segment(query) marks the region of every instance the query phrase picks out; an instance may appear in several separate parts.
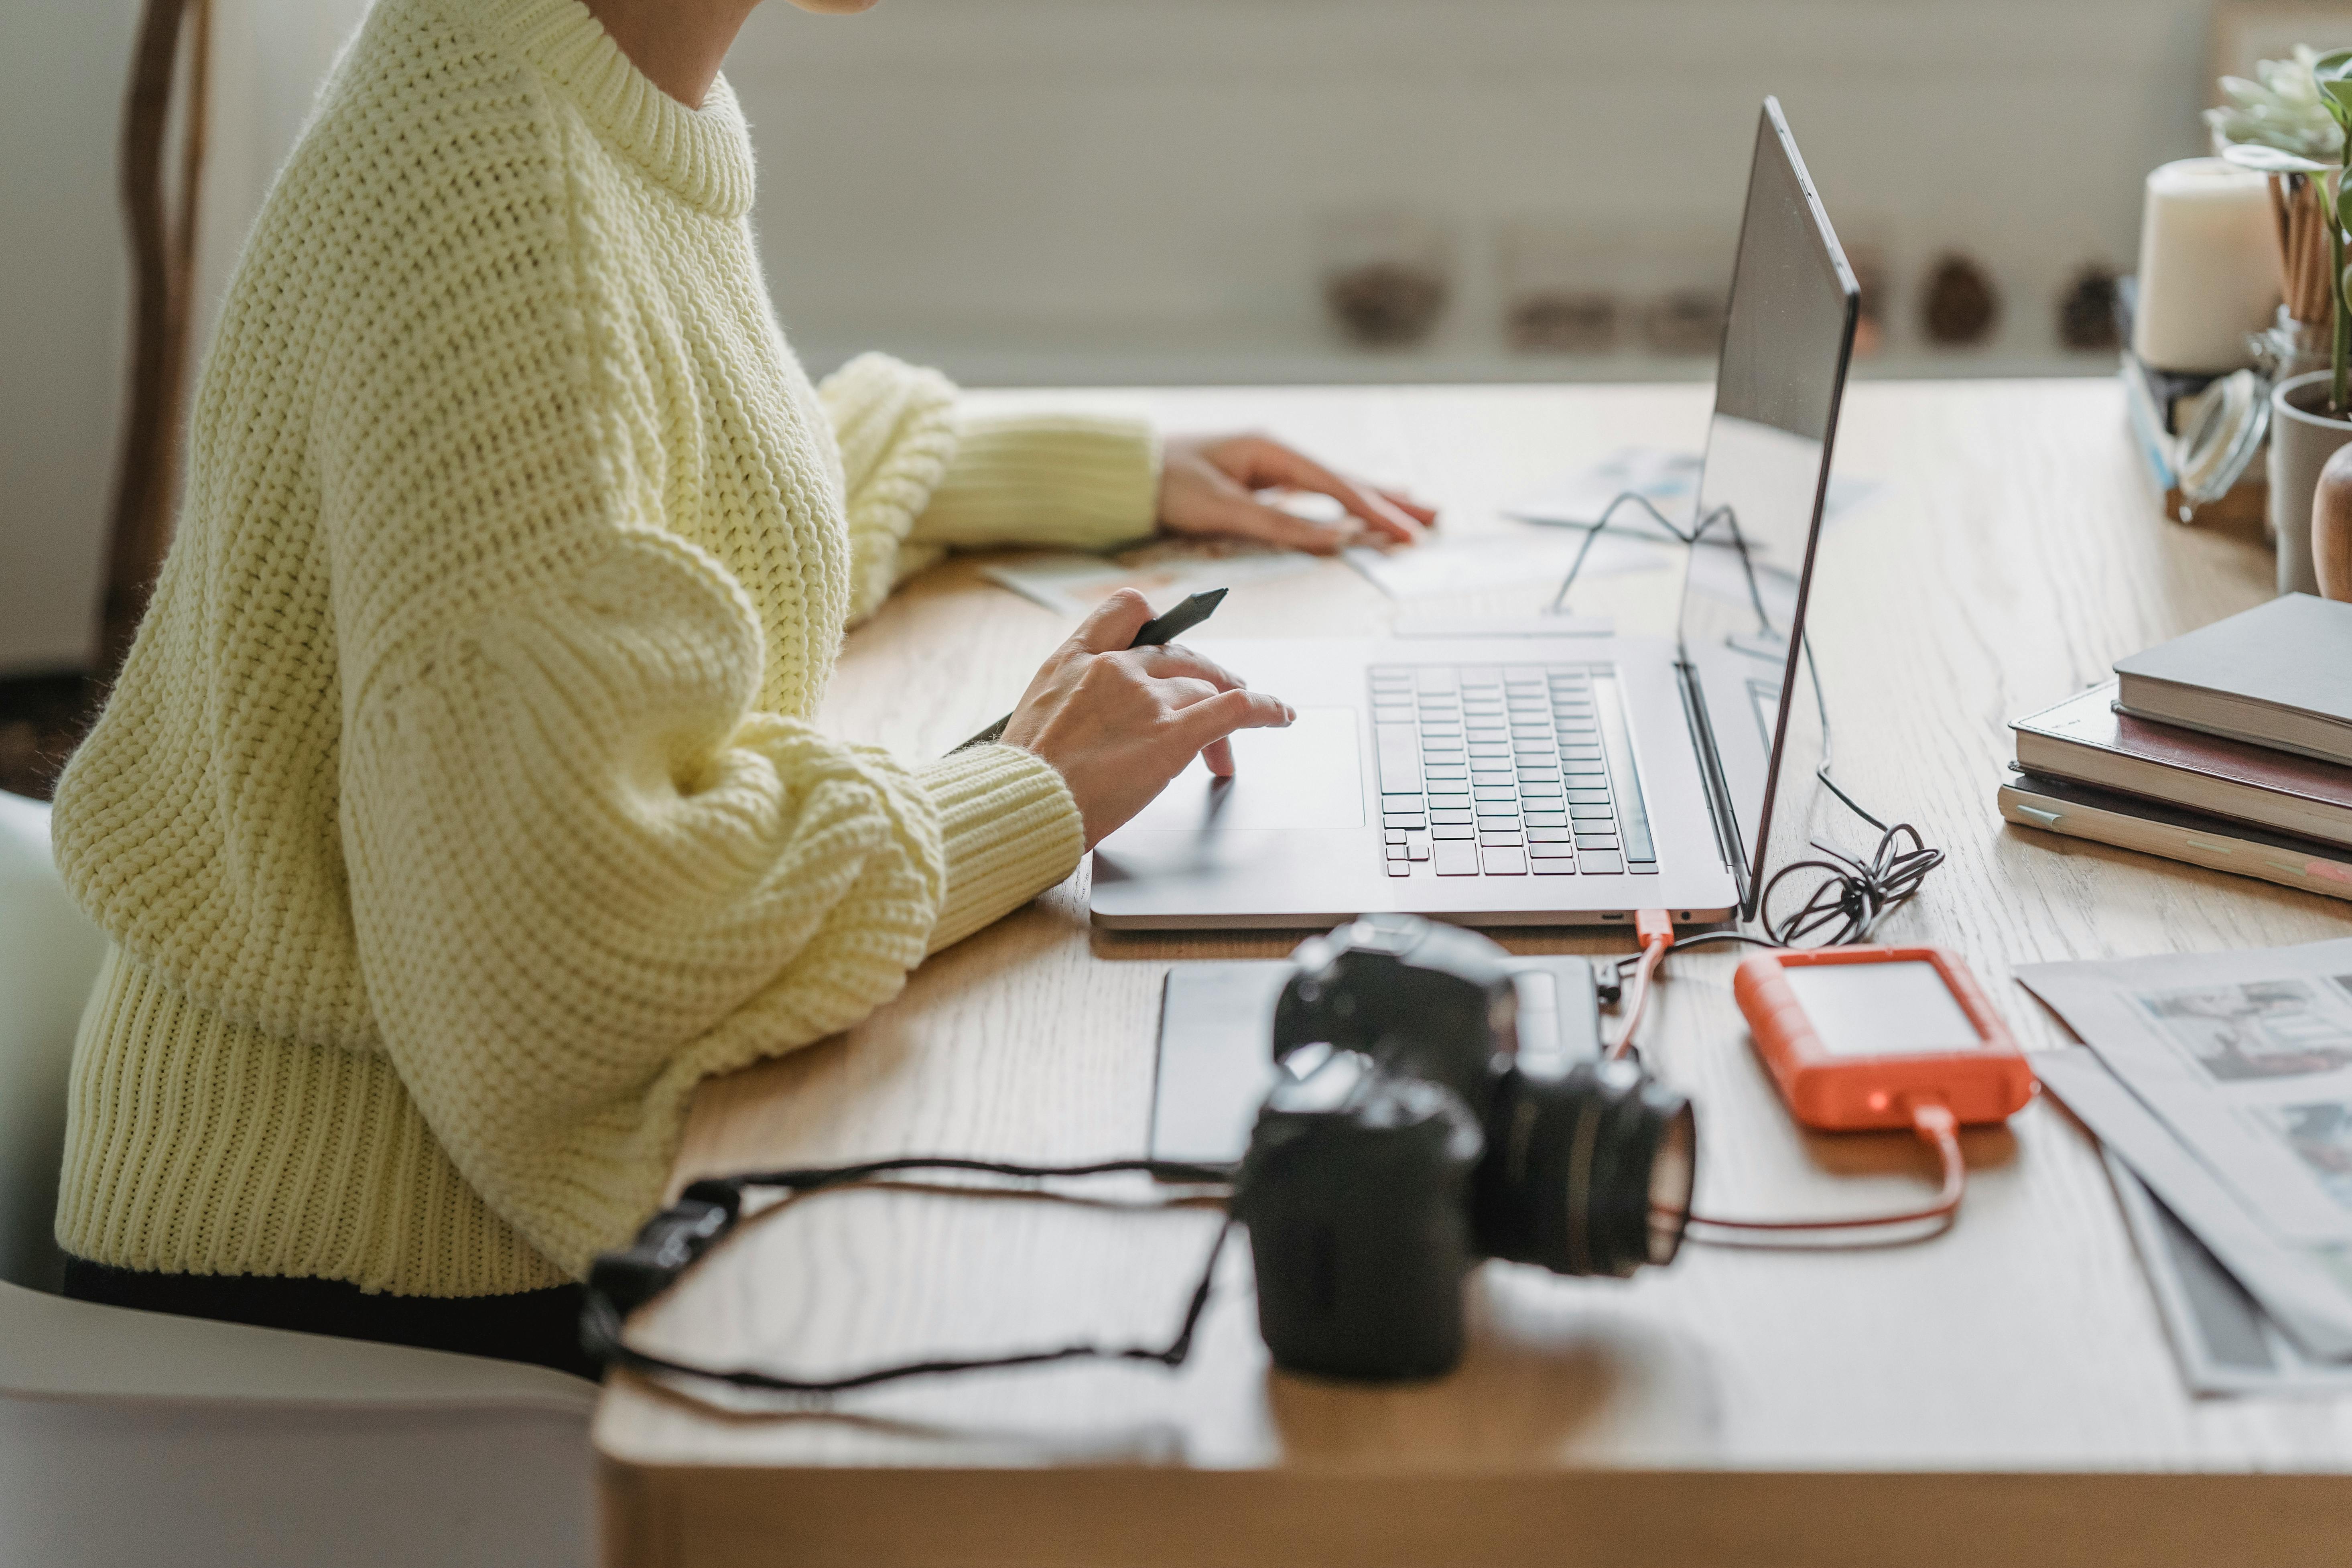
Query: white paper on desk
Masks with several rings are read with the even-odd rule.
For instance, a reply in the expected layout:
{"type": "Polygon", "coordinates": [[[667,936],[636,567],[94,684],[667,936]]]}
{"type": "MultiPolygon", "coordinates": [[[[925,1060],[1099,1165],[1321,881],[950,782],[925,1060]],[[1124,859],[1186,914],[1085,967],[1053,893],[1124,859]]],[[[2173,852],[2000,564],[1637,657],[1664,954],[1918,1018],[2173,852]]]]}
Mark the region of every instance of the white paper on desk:
{"type": "Polygon", "coordinates": [[[1213,587],[1287,575],[1311,569],[1317,558],[1300,552],[1242,545],[1181,545],[1159,544],[1109,555],[1059,552],[1027,554],[982,569],[982,576],[1050,610],[1075,616],[1086,615],[1118,588],[1133,587],[1144,593],[1157,609],[1165,610],[1176,599],[1213,587]]]}
{"type": "MultiPolygon", "coordinates": [[[[1387,551],[1367,546],[1349,547],[1343,552],[1348,563],[1392,599],[1408,600],[1502,588],[1524,588],[1550,597],[1583,543],[1582,536],[1510,524],[1506,531],[1454,536],[1438,534],[1412,548],[1387,551]]],[[[1659,571],[1671,566],[1683,547],[1618,536],[1612,531],[1596,541],[1580,573],[1580,578],[1659,571]]]]}
{"type": "Polygon", "coordinates": [[[2021,966],[2015,977],[2050,1005],[2193,1153],[2281,1240],[2307,1246],[2352,1244],[2352,939],[2288,948],[2021,966]]]}
{"type": "Polygon", "coordinates": [[[2189,1386],[2195,1394],[2338,1395],[2352,1391],[2352,1364],[2308,1359],[2189,1228],[2160,1202],[2126,1163],[2109,1149],[2102,1154],[2189,1386]]]}
{"type": "Polygon", "coordinates": [[[2042,1085],[2086,1125],[2106,1149],[2122,1159],[2254,1300],[2312,1356],[2334,1362],[2352,1360],[2352,1254],[2340,1247],[2297,1247],[2279,1241],[2225,1184],[2180,1143],[2167,1125],[2085,1047],[2035,1054],[2032,1065],[2042,1085]]]}
{"type": "MultiPolygon", "coordinates": [[[[1594,524],[1618,495],[1631,491],[1647,499],[1678,528],[1686,529],[1694,513],[1703,459],[1696,454],[1642,447],[1626,447],[1592,465],[1558,476],[1502,510],[1506,515],[1534,522],[1580,527],[1594,524]]],[[[1878,481],[1833,472],[1823,509],[1826,524],[1876,492],[1878,481]]],[[[1619,508],[1611,520],[1612,532],[1621,528],[1658,539],[1671,538],[1642,508],[1630,504],[1619,508]]]]}

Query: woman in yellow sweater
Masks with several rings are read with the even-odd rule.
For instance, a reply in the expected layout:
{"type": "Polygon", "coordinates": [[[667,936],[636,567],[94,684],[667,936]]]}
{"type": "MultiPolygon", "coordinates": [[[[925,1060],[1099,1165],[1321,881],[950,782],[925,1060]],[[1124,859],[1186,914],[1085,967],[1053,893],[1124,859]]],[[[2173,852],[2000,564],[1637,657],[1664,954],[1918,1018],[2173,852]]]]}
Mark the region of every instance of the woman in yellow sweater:
{"type": "Polygon", "coordinates": [[[1120,420],[962,418],[942,377],[869,355],[813,388],[774,323],[749,241],[752,153],[719,64],[754,0],[380,0],[330,81],[246,248],[199,390],[183,527],[111,704],[59,784],[54,827],[62,870],[114,944],[78,1041],[58,1233],[81,1297],[577,1365],[575,1279],[655,1206],[695,1082],[843,1029],[896,994],[914,964],[1050,887],[1199,752],[1226,767],[1225,735],[1290,714],[1183,649],[1122,652],[1148,610],[1131,595],[1109,602],[1040,670],[1000,744],[921,763],[829,739],[813,722],[845,627],[948,547],[1019,540],[1094,546],[1170,528],[1331,547],[1334,532],[1258,504],[1250,490],[1279,482],[1330,492],[1370,528],[1409,539],[1431,516],[1261,439],[1168,443],[1120,420]]]}

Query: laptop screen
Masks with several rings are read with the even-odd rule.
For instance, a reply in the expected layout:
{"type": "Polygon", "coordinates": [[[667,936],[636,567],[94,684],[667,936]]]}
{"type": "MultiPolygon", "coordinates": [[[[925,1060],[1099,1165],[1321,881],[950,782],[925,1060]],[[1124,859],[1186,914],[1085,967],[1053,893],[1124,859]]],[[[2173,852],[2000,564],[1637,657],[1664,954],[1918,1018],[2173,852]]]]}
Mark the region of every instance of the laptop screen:
{"type": "Polygon", "coordinates": [[[1831,465],[1832,443],[1853,331],[1858,290],[1775,100],[1767,100],[1760,118],[1732,284],[1696,511],[1701,534],[1690,555],[1677,623],[1683,659],[1708,676],[1695,682],[1717,737],[1717,786],[1744,872],[1743,900],[1752,916],[1764,869],[1768,834],[1780,780],[1799,778],[1794,751],[1819,748],[1817,722],[1791,728],[1791,710],[1801,697],[1805,719],[1812,718],[1810,675],[1800,670],[1801,630],[1831,465]],[[1726,735],[1729,725],[1754,726],[1753,734],[1726,735]]]}

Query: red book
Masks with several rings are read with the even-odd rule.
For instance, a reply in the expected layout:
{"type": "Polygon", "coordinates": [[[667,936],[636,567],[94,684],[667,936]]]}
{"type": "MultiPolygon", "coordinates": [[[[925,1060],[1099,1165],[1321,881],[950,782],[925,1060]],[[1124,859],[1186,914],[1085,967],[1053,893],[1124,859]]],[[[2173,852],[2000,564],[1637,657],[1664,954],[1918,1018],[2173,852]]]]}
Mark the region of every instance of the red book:
{"type": "Polygon", "coordinates": [[[2352,847],[2352,768],[2132,717],[2115,710],[2116,683],[2111,681],[2013,723],[2019,764],[2032,770],[2336,845],[2352,847]]]}

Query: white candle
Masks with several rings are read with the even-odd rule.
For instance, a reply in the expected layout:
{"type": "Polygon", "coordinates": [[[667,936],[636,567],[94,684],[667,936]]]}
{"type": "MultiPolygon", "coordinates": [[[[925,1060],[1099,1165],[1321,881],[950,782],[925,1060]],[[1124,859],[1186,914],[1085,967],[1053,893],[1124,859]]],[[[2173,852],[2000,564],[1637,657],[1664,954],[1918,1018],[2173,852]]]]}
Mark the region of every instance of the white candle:
{"type": "Polygon", "coordinates": [[[2271,326],[2280,297],[2278,244],[2265,176],[2213,157],[2167,163],[2147,176],[2133,348],[2144,362],[2158,369],[2221,373],[2253,363],[2246,338],[2271,326]]]}

